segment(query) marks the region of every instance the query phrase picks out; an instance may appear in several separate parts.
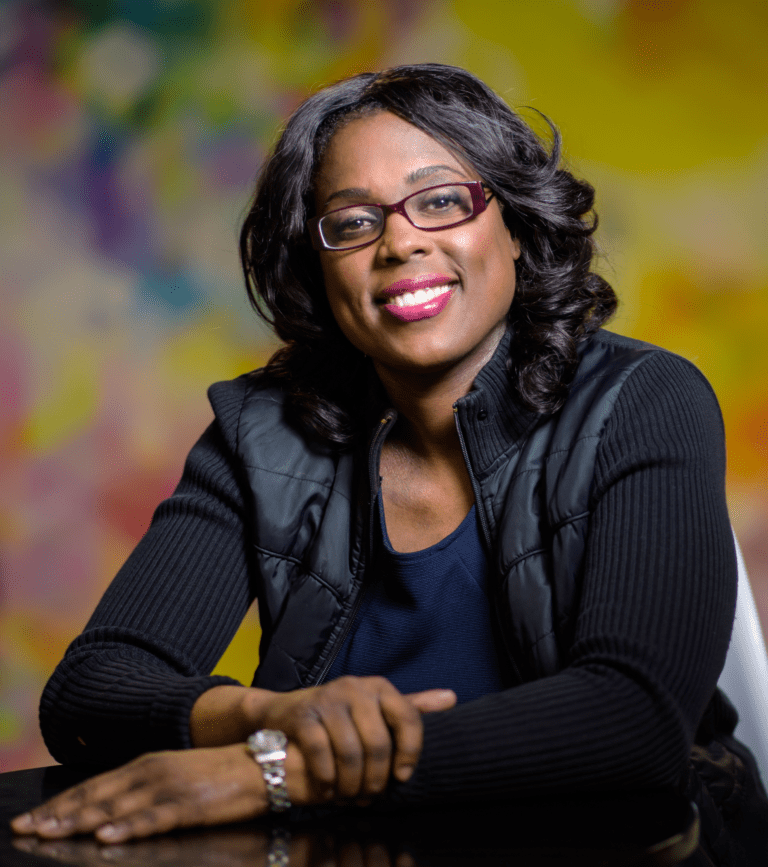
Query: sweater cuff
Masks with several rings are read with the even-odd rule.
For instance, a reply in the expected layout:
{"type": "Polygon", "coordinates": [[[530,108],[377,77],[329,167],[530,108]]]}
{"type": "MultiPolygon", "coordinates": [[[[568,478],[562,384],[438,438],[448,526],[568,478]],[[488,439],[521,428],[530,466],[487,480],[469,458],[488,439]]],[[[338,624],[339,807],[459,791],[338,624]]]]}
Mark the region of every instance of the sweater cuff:
{"type": "Polygon", "coordinates": [[[87,680],[75,691],[63,689],[66,677],[52,678],[42,696],[40,708],[41,730],[51,755],[62,764],[83,764],[101,768],[116,767],[146,752],[190,747],[189,719],[193,705],[202,693],[218,685],[240,685],[236,679],[219,675],[184,676],[150,668],[139,672],[123,660],[119,664],[113,661],[108,670],[97,672],[102,676],[87,680]],[[82,706],[89,701],[92,707],[91,712],[84,716],[82,706]]]}

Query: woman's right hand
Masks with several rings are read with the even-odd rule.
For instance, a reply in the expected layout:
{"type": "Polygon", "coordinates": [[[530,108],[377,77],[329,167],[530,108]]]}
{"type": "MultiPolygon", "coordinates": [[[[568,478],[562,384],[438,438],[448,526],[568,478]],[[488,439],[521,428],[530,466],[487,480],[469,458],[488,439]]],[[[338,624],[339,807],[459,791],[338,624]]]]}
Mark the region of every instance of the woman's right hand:
{"type": "Polygon", "coordinates": [[[421,714],[448,709],[456,703],[456,695],[450,690],[432,690],[404,696],[384,677],[355,677],[347,676],[320,686],[286,693],[271,693],[268,701],[261,705],[258,728],[280,729],[299,748],[306,762],[309,775],[317,785],[332,791],[335,798],[364,798],[382,793],[392,775],[402,782],[411,776],[421,753],[423,730],[421,714]]]}
{"type": "Polygon", "coordinates": [[[193,708],[190,724],[192,743],[197,747],[224,745],[244,741],[254,730],[268,728],[283,731],[304,757],[312,784],[326,790],[332,798],[367,798],[383,791],[391,775],[404,782],[413,772],[422,748],[422,713],[446,710],[455,704],[457,696],[450,690],[435,689],[403,696],[387,679],[379,677],[344,677],[320,686],[282,693],[236,686],[218,686],[202,694],[193,708]]]}

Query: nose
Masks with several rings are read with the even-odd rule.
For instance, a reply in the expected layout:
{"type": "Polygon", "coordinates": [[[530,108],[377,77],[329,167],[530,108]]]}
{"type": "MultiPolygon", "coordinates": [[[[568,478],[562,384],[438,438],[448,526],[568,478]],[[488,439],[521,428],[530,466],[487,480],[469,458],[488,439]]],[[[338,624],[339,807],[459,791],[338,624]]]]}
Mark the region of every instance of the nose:
{"type": "Polygon", "coordinates": [[[404,215],[397,213],[389,213],[386,217],[383,232],[377,242],[378,246],[377,255],[383,262],[400,261],[405,261],[413,256],[426,254],[431,248],[433,244],[432,233],[419,229],[409,222],[404,215]]]}

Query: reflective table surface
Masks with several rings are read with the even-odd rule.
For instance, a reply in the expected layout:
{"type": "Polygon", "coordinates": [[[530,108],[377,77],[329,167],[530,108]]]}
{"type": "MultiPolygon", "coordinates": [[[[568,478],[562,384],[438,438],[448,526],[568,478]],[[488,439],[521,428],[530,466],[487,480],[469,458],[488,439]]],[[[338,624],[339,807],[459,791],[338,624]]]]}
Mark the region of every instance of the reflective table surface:
{"type": "Polygon", "coordinates": [[[187,867],[380,867],[430,867],[459,865],[541,867],[552,865],[615,867],[682,865],[689,867],[709,867],[710,862],[697,846],[699,827],[695,806],[671,794],[625,795],[552,799],[488,805],[467,805],[381,813],[364,810],[327,812],[323,815],[293,814],[288,822],[261,820],[214,828],[182,831],[141,841],[107,846],[86,837],[50,842],[12,836],[7,820],[85,778],[83,773],[59,766],[0,774],[0,866],[49,864],[187,867]]]}

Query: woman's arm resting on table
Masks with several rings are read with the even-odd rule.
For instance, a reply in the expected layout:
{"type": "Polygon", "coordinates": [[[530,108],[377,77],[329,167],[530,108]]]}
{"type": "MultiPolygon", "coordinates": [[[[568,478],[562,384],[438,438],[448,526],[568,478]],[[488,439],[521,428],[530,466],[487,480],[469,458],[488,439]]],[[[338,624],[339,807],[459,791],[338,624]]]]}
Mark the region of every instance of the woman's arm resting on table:
{"type": "MultiPolygon", "coordinates": [[[[300,745],[290,742],[286,759],[286,785],[292,805],[320,804],[336,799],[373,796],[384,789],[392,772],[402,781],[409,778],[421,751],[422,731],[420,713],[450,708],[455,702],[455,695],[449,690],[432,690],[403,697],[384,678],[344,678],[321,687],[283,694],[225,686],[201,705],[198,713],[231,713],[239,702],[262,714],[259,723],[296,731],[306,741],[316,740],[320,747],[310,754],[329,763],[330,773],[322,780],[311,770],[300,745]]],[[[92,832],[103,842],[116,842],[196,825],[211,825],[252,818],[268,812],[269,804],[261,771],[243,743],[233,745],[146,754],[117,769],[88,780],[12,821],[13,831],[51,839],[92,832]]]]}

